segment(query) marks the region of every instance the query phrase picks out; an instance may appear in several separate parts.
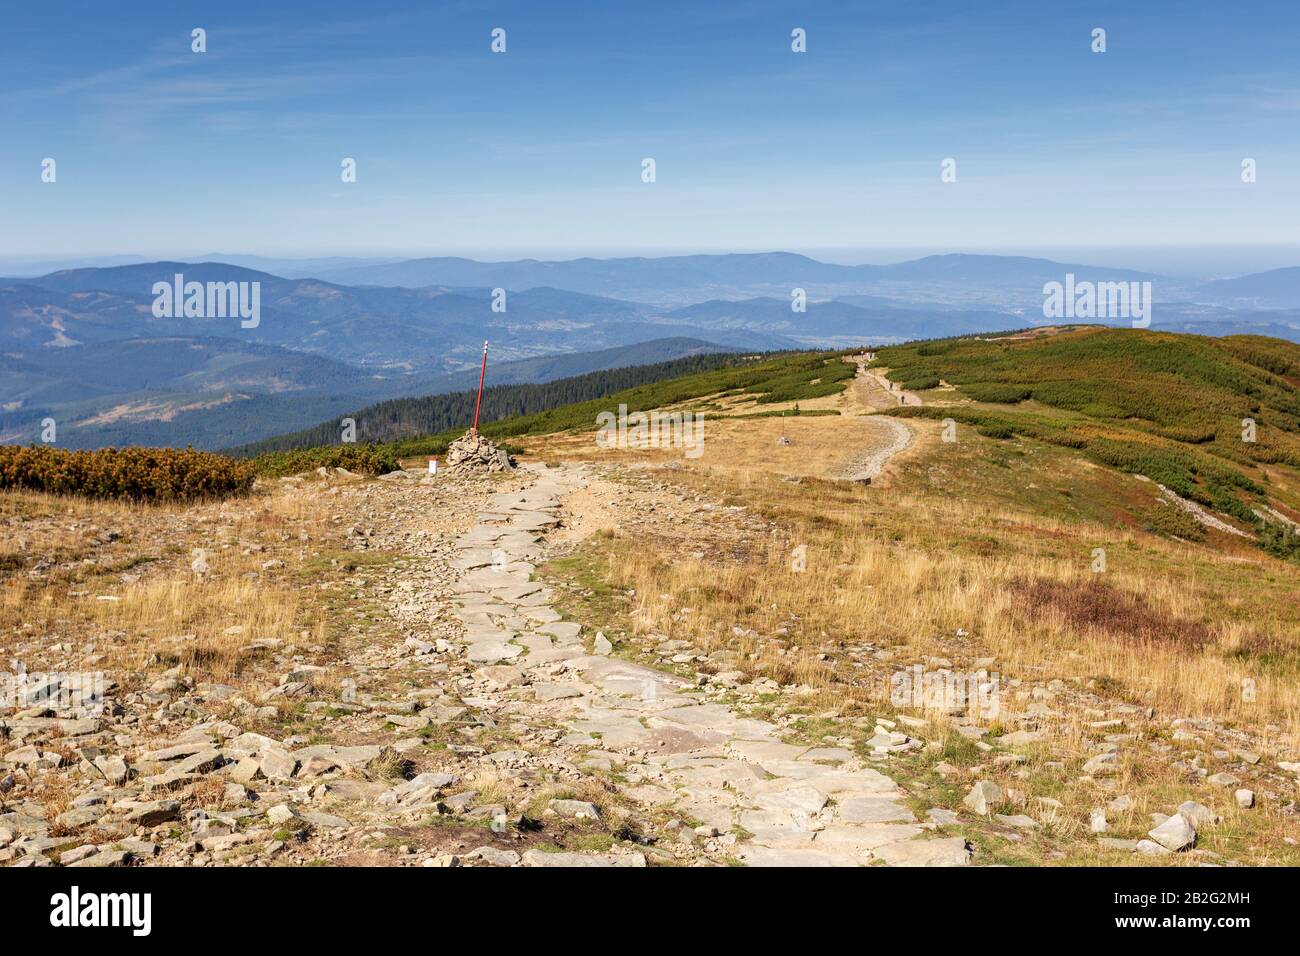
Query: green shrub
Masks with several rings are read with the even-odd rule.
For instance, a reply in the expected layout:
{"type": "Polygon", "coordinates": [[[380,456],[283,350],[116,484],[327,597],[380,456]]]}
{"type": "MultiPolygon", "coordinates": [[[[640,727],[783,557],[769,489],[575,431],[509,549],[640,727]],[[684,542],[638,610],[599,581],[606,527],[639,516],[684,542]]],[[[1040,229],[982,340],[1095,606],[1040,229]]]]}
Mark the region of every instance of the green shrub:
{"type": "Polygon", "coordinates": [[[960,385],[960,390],[972,399],[979,402],[1010,404],[1015,404],[1031,398],[1033,389],[1027,386],[1004,383],[978,382],[972,382],[960,385]]]}
{"type": "Polygon", "coordinates": [[[906,390],[923,390],[938,387],[941,383],[940,377],[934,373],[921,370],[907,369],[891,370],[888,377],[906,390]]]}
{"type": "Polygon", "coordinates": [[[78,495],[93,498],[153,502],[172,501],[181,502],[243,494],[251,488],[255,477],[252,464],[220,455],[200,451],[142,447],[112,448],[89,451],[73,451],[35,445],[31,446],[0,446],[0,489],[20,489],[57,494],[78,495]]]}
{"type": "Polygon", "coordinates": [[[1203,541],[1206,536],[1206,528],[1184,509],[1173,504],[1158,502],[1139,511],[1136,516],[1144,529],[1153,533],[1193,541],[1203,541]]]}
{"type": "Polygon", "coordinates": [[[1277,521],[1272,521],[1262,518],[1256,518],[1256,526],[1259,546],[1268,553],[1278,557],[1290,559],[1300,559],[1300,531],[1293,526],[1277,521]]]}
{"type": "Polygon", "coordinates": [[[296,474],[320,467],[339,468],[365,475],[381,475],[400,469],[400,464],[393,448],[389,446],[365,444],[341,444],[315,447],[290,451],[268,452],[257,456],[251,460],[257,474],[266,477],[278,477],[296,474]]]}

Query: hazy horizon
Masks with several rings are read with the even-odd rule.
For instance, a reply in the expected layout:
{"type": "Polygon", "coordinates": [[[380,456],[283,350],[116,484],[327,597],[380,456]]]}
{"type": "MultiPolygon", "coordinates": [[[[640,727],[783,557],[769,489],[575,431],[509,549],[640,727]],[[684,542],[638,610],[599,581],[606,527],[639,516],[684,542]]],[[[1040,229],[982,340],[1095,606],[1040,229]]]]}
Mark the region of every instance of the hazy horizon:
{"type": "Polygon", "coordinates": [[[0,273],[18,277],[39,275],[50,266],[60,269],[155,261],[190,261],[227,258],[261,258],[286,261],[326,259],[363,260],[396,260],[449,257],[489,262],[506,262],[522,260],[565,261],[578,259],[659,258],[700,255],[792,253],[828,263],[847,265],[887,265],[936,255],[961,254],[1024,257],[1154,272],[1176,277],[1207,279],[1300,266],[1300,243],[1292,245],[1281,244],[1109,246],[1078,247],[1060,246],[1043,247],[997,246],[949,248],[944,246],[837,248],[721,248],[691,247],[678,250],[657,248],[540,250],[534,249],[475,250],[409,250],[401,252],[361,251],[328,251],[313,253],[298,251],[212,249],[145,252],[128,251],[14,256],[0,256],[0,273]]]}

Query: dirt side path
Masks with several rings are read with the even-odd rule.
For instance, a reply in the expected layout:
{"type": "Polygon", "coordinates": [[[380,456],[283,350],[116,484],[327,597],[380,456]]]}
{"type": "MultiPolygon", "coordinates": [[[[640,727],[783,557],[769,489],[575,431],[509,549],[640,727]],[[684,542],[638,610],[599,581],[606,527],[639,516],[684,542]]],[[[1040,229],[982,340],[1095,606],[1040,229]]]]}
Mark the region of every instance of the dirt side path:
{"type": "Polygon", "coordinates": [[[852,360],[858,365],[857,375],[847,393],[853,402],[866,411],[880,411],[905,405],[923,405],[922,399],[916,393],[908,391],[888,379],[885,373],[888,369],[868,368],[869,359],[863,356],[853,356],[852,360]]]}
{"type": "Polygon", "coordinates": [[[871,481],[879,478],[892,458],[912,446],[916,433],[912,424],[896,418],[873,414],[902,405],[921,405],[921,399],[914,393],[902,390],[878,371],[868,368],[868,358],[861,356],[853,358],[858,367],[856,375],[845,395],[847,401],[846,414],[870,415],[862,421],[865,442],[837,467],[835,476],[854,481],[871,481]]]}

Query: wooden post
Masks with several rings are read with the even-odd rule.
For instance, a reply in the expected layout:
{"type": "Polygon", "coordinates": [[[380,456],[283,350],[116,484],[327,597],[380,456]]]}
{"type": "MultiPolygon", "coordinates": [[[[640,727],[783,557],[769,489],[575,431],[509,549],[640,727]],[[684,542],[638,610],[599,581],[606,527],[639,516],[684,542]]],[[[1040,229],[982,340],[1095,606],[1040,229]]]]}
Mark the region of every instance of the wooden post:
{"type": "Polygon", "coordinates": [[[478,426],[482,394],[485,376],[488,350],[488,341],[484,342],[483,354],[478,392],[476,403],[474,422],[472,430],[472,434],[477,435],[478,426]]]}

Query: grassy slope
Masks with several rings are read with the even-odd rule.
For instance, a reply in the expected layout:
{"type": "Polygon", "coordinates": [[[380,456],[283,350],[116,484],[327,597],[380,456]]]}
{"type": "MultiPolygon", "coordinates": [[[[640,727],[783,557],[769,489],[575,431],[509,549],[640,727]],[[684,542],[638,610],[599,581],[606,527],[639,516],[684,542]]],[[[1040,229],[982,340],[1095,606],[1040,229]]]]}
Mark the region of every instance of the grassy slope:
{"type": "MultiPolygon", "coordinates": [[[[595,428],[596,416],[603,411],[615,411],[623,403],[632,411],[643,411],[697,401],[709,396],[747,394],[759,405],[810,399],[837,393],[853,374],[853,367],[837,360],[837,353],[798,353],[760,361],[732,360],[742,364],[626,388],[588,401],[563,405],[530,414],[507,416],[481,424],[480,432],[495,440],[595,428]]],[[[409,438],[379,446],[382,453],[408,457],[440,454],[467,430],[461,424],[439,433],[409,438]]],[[[258,457],[259,466],[279,468],[280,456],[264,455],[258,457]]],[[[306,451],[314,459],[327,459],[326,446],[306,451]]]]}
{"type": "MultiPolygon", "coordinates": [[[[853,373],[852,367],[837,360],[837,353],[800,353],[742,367],[715,370],[630,388],[601,398],[528,415],[508,418],[484,426],[480,431],[495,439],[593,429],[597,415],[604,411],[615,411],[624,403],[630,411],[649,410],[680,404],[719,394],[749,393],[761,404],[812,398],[837,393],[853,373]]],[[[457,427],[439,435],[398,443],[394,449],[401,455],[436,454],[465,430],[457,427]]]]}
{"type": "Polygon", "coordinates": [[[1276,521],[1262,527],[1257,511],[1267,504],[1294,518],[1300,516],[1300,491],[1295,480],[1300,456],[1300,345],[1248,335],[1221,339],[1141,331],[1086,328],[1047,337],[964,338],[886,348],[877,353],[890,378],[920,392],[927,405],[894,411],[904,417],[951,418],[995,439],[1021,435],[1080,450],[1093,461],[1156,480],[1185,497],[1272,534],[1278,528],[1276,521]],[[1256,422],[1256,441],[1243,441],[1243,419],[1256,422]]]}

